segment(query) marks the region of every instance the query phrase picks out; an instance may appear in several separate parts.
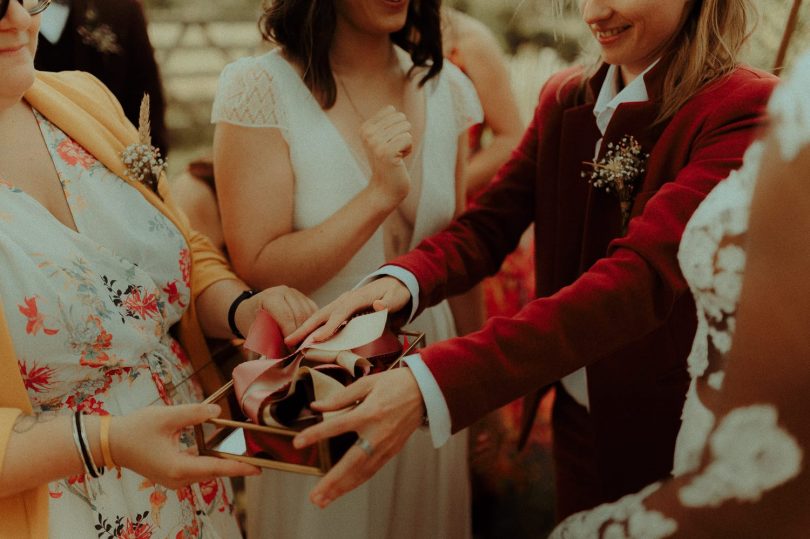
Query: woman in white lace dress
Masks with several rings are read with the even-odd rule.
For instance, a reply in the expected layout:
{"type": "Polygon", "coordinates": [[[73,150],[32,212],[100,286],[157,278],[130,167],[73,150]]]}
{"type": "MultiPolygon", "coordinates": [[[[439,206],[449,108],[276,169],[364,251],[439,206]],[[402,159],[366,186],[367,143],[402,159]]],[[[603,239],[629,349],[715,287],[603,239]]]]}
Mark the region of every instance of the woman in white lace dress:
{"type": "Polygon", "coordinates": [[[810,480],[804,452],[810,441],[810,424],[807,420],[807,395],[810,390],[808,323],[810,296],[807,275],[810,262],[810,122],[810,54],[805,54],[787,80],[775,91],[768,109],[774,122],[770,138],[754,143],[746,154],[744,166],[716,188],[693,215],[684,234],[679,254],[680,264],[697,302],[699,327],[689,361],[692,378],[676,450],[673,480],[648,486],[639,493],[570,517],[551,535],[556,538],[619,537],[653,539],[676,536],[689,538],[746,537],[807,538],[809,523],[810,480]]]}
{"type": "MultiPolygon", "coordinates": [[[[481,121],[481,109],[471,83],[453,65],[442,65],[439,5],[433,0],[405,2],[353,1],[319,1],[316,10],[312,0],[275,1],[262,18],[262,29],[280,47],[264,55],[235,61],[223,73],[212,116],[217,125],[214,150],[217,190],[228,251],[239,274],[255,287],[279,282],[304,290],[318,303],[328,303],[385,262],[446,225],[463,206],[464,184],[460,180],[467,127],[481,121]]],[[[456,436],[442,451],[434,451],[428,432],[417,435],[408,448],[371,483],[324,512],[309,503],[306,496],[317,479],[273,470],[248,483],[250,537],[369,538],[430,536],[452,538],[470,535],[468,478],[465,435],[456,436]]],[[[409,328],[425,332],[429,343],[455,336],[452,314],[446,301],[421,315],[409,328]]]]}

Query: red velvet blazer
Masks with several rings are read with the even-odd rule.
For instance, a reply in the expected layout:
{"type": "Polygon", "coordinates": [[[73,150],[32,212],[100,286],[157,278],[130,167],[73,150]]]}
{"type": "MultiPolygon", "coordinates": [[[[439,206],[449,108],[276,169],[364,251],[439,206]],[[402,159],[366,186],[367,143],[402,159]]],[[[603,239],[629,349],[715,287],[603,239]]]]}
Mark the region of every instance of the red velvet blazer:
{"type": "Polygon", "coordinates": [[[614,196],[591,186],[581,173],[588,170],[600,133],[593,117],[593,101],[604,78],[605,66],[585,85],[577,69],[556,74],[541,91],[534,118],[517,149],[473,207],[443,231],[423,241],[414,251],[392,261],[416,275],[420,286],[419,309],[466,290],[486,276],[494,274],[532,221],[535,225],[537,298],[512,318],[494,317],[477,333],[428,346],[421,353],[446,398],[455,432],[491,411],[587,365],[591,415],[595,428],[599,472],[611,500],[669,474],[689,377],[686,366],[696,326],[696,307],[676,261],[680,238],[689,217],[712,188],[742,163],[742,155],[760,127],[767,100],[777,80],[768,74],[743,67],[694,96],[668,123],[655,126],[665,67],[663,60],[645,76],[650,102],[622,104],[614,114],[601,147],[602,154],[625,135],[633,135],[650,155],[632,210],[628,232],[623,237],[620,204],[614,196]]]}

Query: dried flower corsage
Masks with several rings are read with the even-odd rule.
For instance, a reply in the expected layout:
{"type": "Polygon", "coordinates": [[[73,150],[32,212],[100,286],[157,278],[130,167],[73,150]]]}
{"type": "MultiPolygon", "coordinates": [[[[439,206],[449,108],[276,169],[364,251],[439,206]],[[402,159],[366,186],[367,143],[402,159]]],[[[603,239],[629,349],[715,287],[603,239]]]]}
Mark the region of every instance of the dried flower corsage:
{"type": "Polygon", "coordinates": [[[594,169],[589,172],[582,172],[582,177],[587,179],[595,187],[616,195],[620,202],[622,214],[622,231],[626,232],[636,188],[639,181],[645,173],[646,162],[649,157],[649,153],[644,153],[638,141],[632,135],[625,135],[618,144],[608,143],[608,149],[604,156],[596,163],[589,162],[585,163],[594,169]]]}
{"type": "Polygon", "coordinates": [[[119,42],[118,37],[108,24],[102,24],[95,27],[81,26],[76,30],[82,40],[82,43],[94,48],[103,54],[110,54],[119,55],[123,54],[123,50],[119,42]]]}
{"type": "Polygon", "coordinates": [[[119,37],[109,24],[99,23],[99,16],[91,0],[84,14],[84,23],[76,29],[82,39],[82,43],[86,45],[94,48],[103,54],[109,54],[122,55],[124,51],[120,43],[119,37]]]}
{"type": "Polygon", "coordinates": [[[158,189],[158,179],[166,167],[166,161],[161,157],[160,150],[151,144],[150,107],[149,95],[145,94],[140,107],[138,132],[139,136],[139,143],[127,146],[122,153],[122,160],[126,169],[126,176],[133,181],[140,182],[160,196],[158,189]]]}

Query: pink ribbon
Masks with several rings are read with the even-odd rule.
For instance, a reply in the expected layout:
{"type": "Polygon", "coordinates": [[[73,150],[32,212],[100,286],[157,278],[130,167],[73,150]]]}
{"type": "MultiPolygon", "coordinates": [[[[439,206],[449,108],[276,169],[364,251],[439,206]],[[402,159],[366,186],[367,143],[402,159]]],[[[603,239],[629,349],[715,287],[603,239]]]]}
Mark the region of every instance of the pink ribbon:
{"type": "Polygon", "coordinates": [[[299,419],[297,409],[301,407],[298,382],[310,377],[314,395],[306,395],[306,401],[322,398],[333,391],[341,388],[352,379],[380,369],[385,360],[398,357],[402,350],[402,345],[394,334],[386,330],[387,310],[354,317],[328,340],[315,344],[309,336],[292,354],[286,348],[279,326],[267,312],[260,311],[247,336],[245,347],[260,354],[263,358],[239,364],[233,372],[234,389],[238,400],[245,413],[254,423],[287,426],[299,419]],[[287,399],[290,404],[290,413],[280,413],[278,409],[287,399]]]}

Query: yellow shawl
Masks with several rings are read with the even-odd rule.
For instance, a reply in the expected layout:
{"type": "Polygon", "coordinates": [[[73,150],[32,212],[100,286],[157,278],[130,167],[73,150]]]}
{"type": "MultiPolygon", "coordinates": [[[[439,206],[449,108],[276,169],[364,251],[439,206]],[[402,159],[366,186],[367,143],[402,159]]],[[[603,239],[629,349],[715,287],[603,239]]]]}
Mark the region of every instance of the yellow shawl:
{"type": "MultiPolygon", "coordinates": [[[[116,175],[125,179],[125,169],[120,157],[122,150],[130,144],[138,142],[137,130],[127,119],[115,97],[93,76],[79,72],[38,73],[36,82],[23,97],[30,105],[77,142],[116,175]]],[[[144,197],[172,221],[183,234],[190,247],[192,255],[191,288],[194,299],[211,284],[224,279],[236,279],[222,255],[212,247],[206,237],[190,229],[187,219],[171,202],[164,176],[158,188],[163,199],[139,183],[131,182],[144,197]]],[[[3,310],[0,302],[0,476],[14,421],[20,413],[31,413],[32,409],[22,379],[3,310]]],[[[0,539],[48,538],[48,503],[47,484],[18,495],[0,499],[0,539]]],[[[179,324],[179,337],[197,370],[209,361],[209,355],[192,302],[179,324]]],[[[201,382],[208,392],[222,384],[213,369],[205,369],[201,382]]],[[[36,458],[29,465],[36,466],[36,458]]]]}

